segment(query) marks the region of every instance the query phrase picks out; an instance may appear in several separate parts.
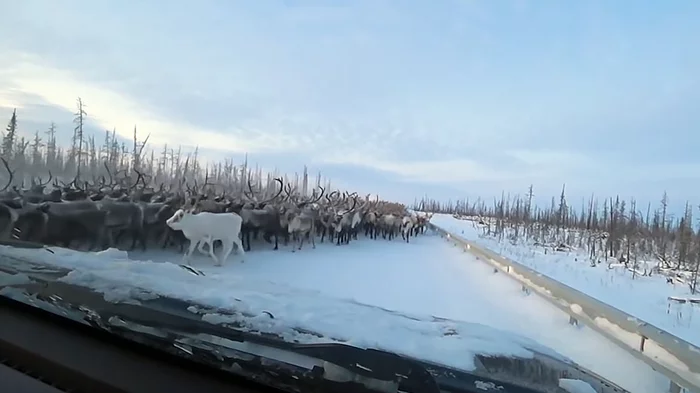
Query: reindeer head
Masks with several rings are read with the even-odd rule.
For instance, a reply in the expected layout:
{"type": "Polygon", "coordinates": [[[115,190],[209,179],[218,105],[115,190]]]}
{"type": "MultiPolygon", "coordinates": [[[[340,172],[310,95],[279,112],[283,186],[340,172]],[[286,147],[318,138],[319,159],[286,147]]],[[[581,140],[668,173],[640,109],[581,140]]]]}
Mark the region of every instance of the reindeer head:
{"type": "Polygon", "coordinates": [[[192,214],[190,211],[182,210],[184,209],[179,209],[174,213],[172,217],[167,220],[166,223],[170,228],[177,230],[181,229],[183,226],[183,220],[188,216],[192,214]]]}

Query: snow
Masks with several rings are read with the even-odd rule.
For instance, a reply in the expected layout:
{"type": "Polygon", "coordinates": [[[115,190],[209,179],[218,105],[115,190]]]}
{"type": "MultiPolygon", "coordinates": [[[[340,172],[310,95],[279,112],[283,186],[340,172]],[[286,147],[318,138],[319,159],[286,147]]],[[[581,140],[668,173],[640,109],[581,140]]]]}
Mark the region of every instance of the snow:
{"type": "Polygon", "coordinates": [[[585,251],[576,249],[565,252],[556,252],[549,248],[546,253],[542,247],[526,244],[519,238],[515,245],[509,241],[500,242],[493,238],[480,236],[482,231],[472,220],[457,220],[450,215],[435,214],[431,222],[478,245],[493,251],[614,307],[639,319],[655,326],[696,346],[700,346],[700,304],[690,302],[680,303],[670,298],[693,298],[687,285],[674,285],[666,282],[666,276],[657,274],[650,277],[637,275],[633,280],[631,271],[625,269],[623,264],[611,264],[601,263],[592,268],[585,251]]]}
{"type": "Polygon", "coordinates": [[[4,286],[5,285],[16,285],[30,283],[31,281],[29,277],[25,274],[19,273],[21,274],[10,274],[0,271],[0,285],[4,286]]]}
{"type": "Polygon", "coordinates": [[[592,386],[585,382],[580,380],[568,379],[563,378],[559,380],[559,387],[563,389],[569,393],[596,393],[595,389],[592,386]]]}
{"type": "MultiPolygon", "coordinates": [[[[157,294],[175,297],[224,310],[236,309],[248,329],[280,334],[287,339],[305,342],[336,340],[358,346],[384,349],[468,370],[473,368],[473,354],[498,354],[530,357],[533,350],[564,359],[569,358],[633,392],[658,392],[667,389],[668,381],[643,363],[586,327],[570,325],[565,314],[539,297],[526,294],[511,279],[437,236],[423,235],[410,242],[362,239],[345,246],[318,244],[317,248],[291,253],[288,249],[251,251],[243,264],[232,258],[222,267],[217,267],[205,256],[194,256],[192,266],[205,274],[196,275],[178,266],[181,255],[161,252],[131,253],[115,250],[87,254],[53,247],[54,255],[46,251],[0,247],[0,254],[43,261],[48,264],[75,269],[63,280],[73,283],[88,286],[104,294],[109,301],[149,298],[157,294]]],[[[205,313],[204,319],[212,323],[225,323],[232,317],[191,306],[191,312],[205,313]]]]}
{"type": "MultiPolygon", "coordinates": [[[[684,362],[674,356],[655,341],[647,338],[644,345],[644,353],[651,358],[677,372],[688,380],[693,381],[697,384],[700,384],[700,376],[692,372],[684,362]]],[[[640,339],[638,335],[625,330],[605,318],[596,317],[594,321],[596,325],[627,345],[632,348],[638,348],[640,344],[640,339]]]]}

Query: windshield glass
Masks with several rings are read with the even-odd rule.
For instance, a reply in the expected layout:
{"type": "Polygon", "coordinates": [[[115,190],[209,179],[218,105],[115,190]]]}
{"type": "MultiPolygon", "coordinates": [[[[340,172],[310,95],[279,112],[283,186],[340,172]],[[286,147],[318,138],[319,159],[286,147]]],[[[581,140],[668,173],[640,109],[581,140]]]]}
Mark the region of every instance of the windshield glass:
{"type": "Polygon", "coordinates": [[[415,387],[459,382],[466,392],[516,385],[544,393],[581,382],[595,391],[661,392],[668,388],[670,375],[700,387],[700,364],[651,337],[664,362],[637,356],[637,336],[628,339],[626,321],[641,321],[687,344],[684,351],[700,346],[697,285],[700,243],[691,185],[693,146],[690,125],[696,114],[687,102],[697,102],[698,39],[699,3],[636,4],[633,11],[617,3],[541,4],[526,2],[343,2],[323,1],[166,3],[157,1],[84,3],[26,0],[3,6],[9,16],[0,29],[0,114],[4,124],[0,153],[0,295],[144,343],[198,359],[232,350],[287,362],[291,353],[331,364],[371,378],[415,387]],[[361,362],[395,365],[385,375],[361,362]],[[599,303],[571,300],[580,293],[599,303]],[[623,315],[599,312],[606,305],[623,315]]]}

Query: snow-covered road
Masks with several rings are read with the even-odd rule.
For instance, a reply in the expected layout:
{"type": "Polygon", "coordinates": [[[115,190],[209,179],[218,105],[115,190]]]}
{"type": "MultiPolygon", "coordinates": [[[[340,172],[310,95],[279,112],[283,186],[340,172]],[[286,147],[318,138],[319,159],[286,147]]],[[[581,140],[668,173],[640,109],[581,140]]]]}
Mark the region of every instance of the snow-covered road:
{"type": "MultiPolygon", "coordinates": [[[[192,266],[204,272],[205,276],[196,276],[167,261],[180,262],[180,255],[151,252],[126,254],[113,250],[97,254],[60,250],[43,258],[50,263],[77,269],[68,280],[101,290],[114,299],[139,294],[129,288],[136,287],[221,308],[233,307],[257,316],[250,321],[280,333],[289,333],[290,326],[308,329],[359,345],[379,347],[459,367],[470,367],[470,349],[490,353],[526,353],[528,348],[538,349],[533,343],[508,333],[516,333],[550,347],[561,354],[634,392],[659,392],[667,388],[669,382],[642,363],[589,329],[570,325],[567,316],[536,296],[523,293],[513,281],[437,236],[425,235],[408,244],[398,241],[361,239],[346,246],[320,244],[315,248],[293,253],[286,249],[249,252],[245,263],[239,263],[234,254],[223,268],[214,267],[206,257],[195,259],[192,266]],[[493,335],[482,330],[482,325],[500,329],[498,341],[493,335]],[[274,321],[263,314],[263,309],[275,315],[274,321]]],[[[2,252],[25,257],[38,251],[3,248],[2,252]]]]}

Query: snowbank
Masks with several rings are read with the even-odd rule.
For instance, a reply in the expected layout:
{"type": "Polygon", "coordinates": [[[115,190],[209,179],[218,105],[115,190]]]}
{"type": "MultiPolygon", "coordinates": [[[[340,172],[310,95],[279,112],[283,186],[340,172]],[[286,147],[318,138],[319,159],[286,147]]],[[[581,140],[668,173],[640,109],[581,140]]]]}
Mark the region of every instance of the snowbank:
{"type": "MultiPolygon", "coordinates": [[[[531,358],[534,350],[567,361],[565,357],[527,338],[479,324],[442,319],[426,315],[412,315],[354,302],[320,296],[318,292],[305,290],[232,276],[214,277],[193,275],[176,264],[130,260],[118,252],[84,253],[53,247],[54,255],[42,250],[13,249],[5,246],[0,249],[0,253],[17,257],[36,260],[40,257],[43,262],[61,267],[76,269],[60,280],[69,283],[89,287],[105,295],[106,299],[113,302],[134,299],[147,299],[158,294],[195,302],[224,310],[235,311],[252,317],[242,317],[251,330],[279,334],[287,339],[301,342],[340,341],[356,346],[383,349],[467,370],[474,370],[474,354],[497,355],[508,355],[531,358]],[[300,334],[296,330],[305,330],[317,333],[325,337],[300,334]]],[[[210,313],[205,319],[213,323],[225,323],[232,318],[210,313]]]]}
{"type": "Polygon", "coordinates": [[[666,277],[661,275],[643,276],[638,275],[633,279],[631,273],[623,268],[610,269],[604,262],[592,268],[585,253],[577,250],[558,252],[549,249],[545,252],[543,248],[530,244],[525,244],[521,238],[514,244],[509,241],[500,242],[493,238],[482,236],[482,231],[476,222],[468,220],[458,220],[449,215],[435,213],[431,222],[476,244],[502,255],[618,309],[651,324],[695,345],[700,347],[700,305],[689,302],[683,303],[669,301],[670,297],[689,298],[689,290],[687,286],[673,285],[666,282],[666,277]]]}

